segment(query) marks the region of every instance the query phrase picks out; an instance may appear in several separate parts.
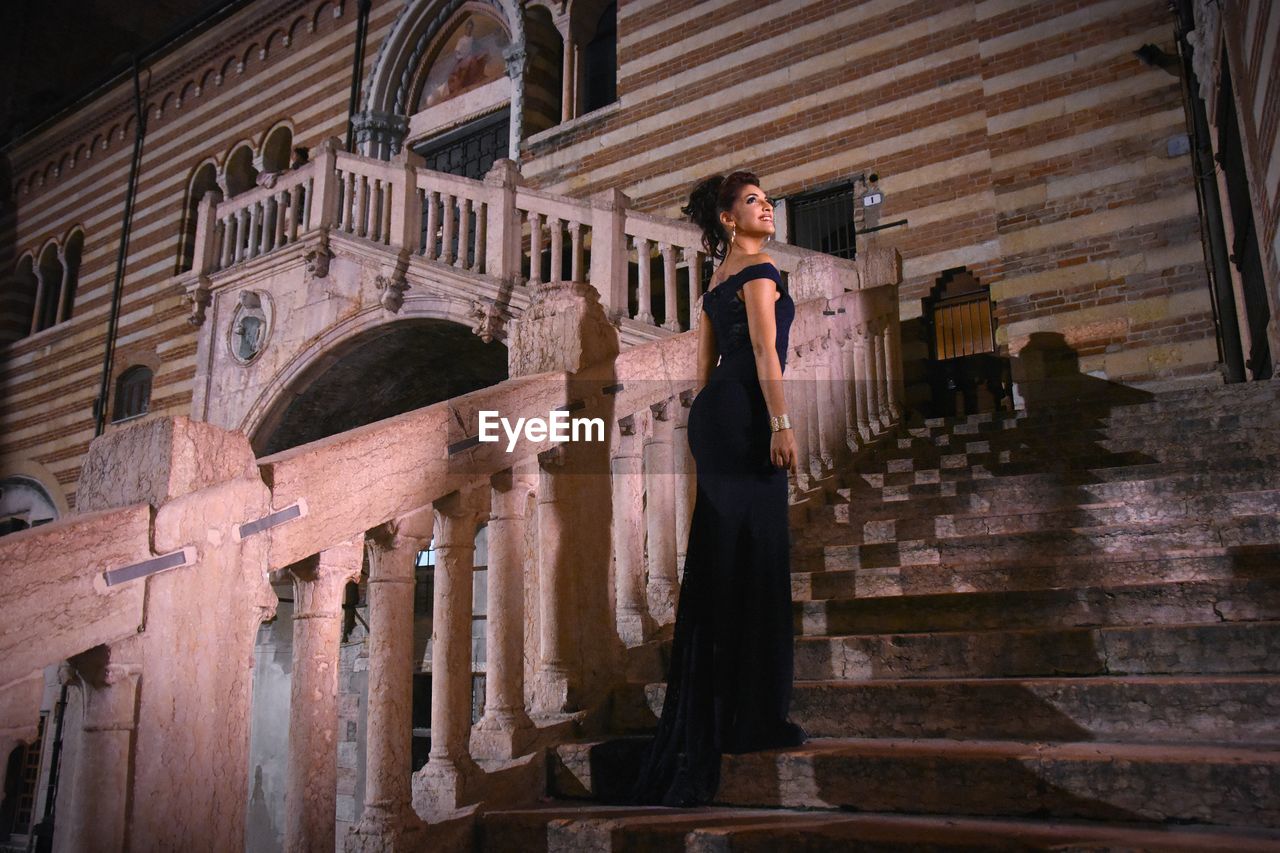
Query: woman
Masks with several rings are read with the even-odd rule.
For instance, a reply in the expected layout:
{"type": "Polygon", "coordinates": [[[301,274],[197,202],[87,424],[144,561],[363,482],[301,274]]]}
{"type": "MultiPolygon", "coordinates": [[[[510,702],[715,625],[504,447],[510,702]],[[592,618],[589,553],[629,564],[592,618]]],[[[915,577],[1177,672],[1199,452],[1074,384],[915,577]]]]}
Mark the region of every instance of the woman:
{"type": "Polygon", "coordinates": [[[688,434],[697,474],[697,491],[677,612],[667,689],[659,725],[632,794],[634,802],[687,806],[711,801],[718,787],[721,754],[800,745],[806,736],[788,717],[793,673],[793,648],[786,471],[796,469],[796,447],[783,390],[788,334],[796,309],[771,258],[761,250],[774,233],[773,206],[749,171],[708,177],[694,189],[683,212],[702,228],[706,253],[721,261],[703,298],[698,340],[698,392],[689,411],[688,434]]]}

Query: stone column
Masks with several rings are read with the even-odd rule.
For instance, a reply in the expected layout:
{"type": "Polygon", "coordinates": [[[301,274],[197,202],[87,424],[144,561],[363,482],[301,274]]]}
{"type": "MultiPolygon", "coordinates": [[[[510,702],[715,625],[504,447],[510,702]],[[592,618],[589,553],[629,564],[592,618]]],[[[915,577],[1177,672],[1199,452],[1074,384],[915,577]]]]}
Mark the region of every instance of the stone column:
{"type": "Polygon", "coordinates": [[[875,356],[877,382],[876,387],[880,421],[883,428],[888,428],[893,420],[889,399],[889,387],[890,377],[887,363],[885,321],[882,317],[876,323],[873,341],[875,356]]]}
{"type": "Polygon", "coordinates": [[[865,412],[867,428],[865,435],[868,438],[880,432],[880,417],[877,387],[873,324],[869,321],[859,323],[858,334],[858,343],[860,352],[861,372],[859,387],[859,426],[862,430],[862,417],[865,412]]]}
{"type": "Polygon", "coordinates": [[[520,474],[507,470],[491,477],[491,510],[488,532],[487,612],[486,629],[487,650],[485,711],[470,735],[474,756],[488,758],[513,758],[526,753],[534,741],[536,730],[525,709],[524,690],[524,578],[526,573],[525,550],[528,499],[535,487],[537,473],[525,471],[520,474]]]}
{"type": "Polygon", "coordinates": [[[366,784],[363,811],[357,824],[348,831],[345,849],[350,853],[385,853],[423,849],[426,825],[412,809],[412,763],[411,756],[414,596],[417,556],[431,541],[433,513],[429,507],[378,528],[371,537],[368,591],[369,636],[368,645],[368,691],[366,737],[366,784]]]}
{"type": "Polygon", "coordinates": [[[654,619],[661,625],[674,621],[678,592],[676,562],[674,489],[673,479],[674,467],[672,455],[672,400],[667,400],[652,406],[652,429],[643,451],[645,488],[648,495],[645,515],[648,538],[647,558],[649,607],[654,619]]]}
{"type": "Polygon", "coordinates": [[[693,396],[692,390],[680,393],[673,439],[675,525],[677,578],[682,582],[692,517],[696,495],[696,467],[692,455],[688,438],[688,418],[693,396]]]}
{"type": "Polygon", "coordinates": [[[291,568],[294,592],[293,647],[284,850],[305,852],[335,847],[337,779],[338,676],[343,597],[347,583],[359,580],[363,563],[363,542],[352,541],[337,545],[291,568]]]}
{"type": "Polygon", "coordinates": [[[569,526],[575,521],[566,510],[568,484],[560,468],[563,463],[564,449],[561,445],[539,454],[538,519],[539,566],[538,573],[539,627],[539,661],[534,694],[534,708],[541,717],[555,717],[576,710],[577,697],[572,688],[572,671],[568,655],[567,621],[572,618],[571,569],[565,543],[569,526]]]}
{"type": "Polygon", "coordinates": [[[134,734],[136,727],[140,666],[111,662],[111,653],[107,646],[99,646],[70,660],[61,673],[63,678],[79,687],[82,701],[81,726],[71,781],[71,800],[64,819],[60,811],[57,835],[60,849],[64,838],[69,841],[68,849],[108,853],[125,849],[134,734]]]}
{"type": "Polygon", "coordinates": [[[816,431],[818,442],[817,452],[825,473],[833,469],[838,451],[835,427],[835,419],[837,411],[832,379],[830,340],[824,337],[815,343],[813,353],[815,357],[813,383],[815,397],[816,431]]]}
{"type": "Polygon", "coordinates": [[[484,492],[477,490],[453,493],[434,503],[436,564],[435,571],[432,641],[431,746],[428,764],[420,771],[414,785],[414,807],[420,813],[456,809],[465,802],[468,783],[478,775],[468,747],[471,725],[472,663],[471,635],[475,538],[478,525],[488,515],[484,492]]]}
{"type": "Polygon", "coordinates": [[[619,636],[627,647],[639,646],[649,637],[653,624],[648,611],[645,595],[643,550],[644,526],[643,498],[644,484],[639,431],[635,415],[620,420],[611,464],[613,547],[615,571],[617,626],[619,636]]]}

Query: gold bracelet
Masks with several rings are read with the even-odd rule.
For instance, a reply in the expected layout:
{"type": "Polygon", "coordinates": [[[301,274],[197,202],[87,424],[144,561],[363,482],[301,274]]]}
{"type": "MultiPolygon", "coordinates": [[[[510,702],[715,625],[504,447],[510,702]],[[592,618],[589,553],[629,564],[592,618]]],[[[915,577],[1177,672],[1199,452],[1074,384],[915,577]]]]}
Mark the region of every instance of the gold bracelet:
{"type": "Polygon", "coordinates": [[[792,426],[788,414],[784,414],[770,417],[770,428],[772,432],[777,432],[786,429],[790,429],[792,426]]]}

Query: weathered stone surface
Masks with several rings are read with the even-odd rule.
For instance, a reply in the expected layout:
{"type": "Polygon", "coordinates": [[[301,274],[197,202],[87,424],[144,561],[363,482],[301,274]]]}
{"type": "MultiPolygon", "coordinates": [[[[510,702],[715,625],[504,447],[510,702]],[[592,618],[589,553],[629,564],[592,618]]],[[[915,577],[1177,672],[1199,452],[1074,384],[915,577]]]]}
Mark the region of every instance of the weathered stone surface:
{"type": "Polygon", "coordinates": [[[142,503],[158,506],[175,497],[239,476],[256,476],[253,455],[245,436],[184,417],[146,420],[105,434],[94,440],[83,465],[77,495],[77,509],[83,512],[142,503]]]}
{"type": "Polygon", "coordinates": [[[94,646],[134,635],[143,623],[144,585],[137,581],[107,588],[101,573],[151,558],[151,507],[143,504],[76,515],[0,539],[0,564],[6,585],[5,618],[0,624],[0,685],[6,685],[94,646]],[[40,642],[32,643],[32,632],[39,626],[40,642]]]}

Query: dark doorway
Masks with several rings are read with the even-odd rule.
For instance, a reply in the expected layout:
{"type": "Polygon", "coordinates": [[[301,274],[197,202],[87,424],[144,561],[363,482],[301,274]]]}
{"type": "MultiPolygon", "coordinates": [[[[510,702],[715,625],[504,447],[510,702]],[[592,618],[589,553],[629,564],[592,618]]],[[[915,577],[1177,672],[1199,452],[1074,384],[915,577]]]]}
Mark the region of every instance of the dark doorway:
{"type": "Polygon", "coordinates": [[[444,320],[410,319],[374,328],[352,339],[282,395],[283,401],[259,428],[253,442],[255,453],[263,456],[365,425],[501,382],[508,377],[506,347],[497,342],[485,343],[464,326],[444,320]]]}
{"type": "Polygon", "coordinates": [[[1009,360],[1000,356],[995,341],[995,320],[989,289],[964,267],[944,271],[922,303],[922,318],[928,344],[927,378],[931,388],[931,417],[943,417],[987,411],[1012,406],[1009,360]]]}

